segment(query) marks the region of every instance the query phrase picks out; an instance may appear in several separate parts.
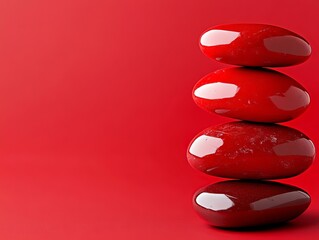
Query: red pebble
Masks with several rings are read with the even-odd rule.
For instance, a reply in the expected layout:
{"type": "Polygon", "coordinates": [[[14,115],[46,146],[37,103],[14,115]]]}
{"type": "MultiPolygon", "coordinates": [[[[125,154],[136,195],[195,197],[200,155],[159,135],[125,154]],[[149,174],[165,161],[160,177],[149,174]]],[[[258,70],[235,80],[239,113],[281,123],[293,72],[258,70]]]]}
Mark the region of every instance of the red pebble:
{"type": "Polygon", "coordinates": [[[259,122],[284,122],[295,118],[304,112],[310,103],[310,98],[305,88],[293,79],[286,75],[276,71],[267,69],[260,69],[240,67],[221,69],[207,75],[197,82],[193,90],[193,98],[197,105],[205,110],[229,117],[244,120],[259,122]]]}
{"type": "Polygon", "coordinates": [[[311,202],[310,196],[304,191],[296,187],[273,182],[251,181],[240,181],[229,181],[219,182],[208,186],[201,189],[195,193],[193,200],[193,204],[196,212],[211,225],[220,227],[229,228],[247,227],[281,223],[294,219],[305,211],[311,202]]]}
{"type": "Polygon", "coordinates": [[[286,178],[298,175],[307,169],[313,162],[315,155],[315,148],[312,142],[307,136],[295,129],[275,124],[258,124],[243,122],[232,122],[210,127],[200,133],[193,139],[188,148],[187,155],[188,161],[192,167],[210,175],[227,178],[246,179],[273,179],[286,178]]]}
{"type": "Polygon", "coordinates": [[[296,65],[307,60],[311,54],[311,48],[308,42],[303,38],[295,33],[279,27],[261,24],[231,24],[227,25],[216,26],[206,31],[200,38],[200,47],[203,53],[211,58],[224,63],[245,66],[276,67],[296,65]]]}

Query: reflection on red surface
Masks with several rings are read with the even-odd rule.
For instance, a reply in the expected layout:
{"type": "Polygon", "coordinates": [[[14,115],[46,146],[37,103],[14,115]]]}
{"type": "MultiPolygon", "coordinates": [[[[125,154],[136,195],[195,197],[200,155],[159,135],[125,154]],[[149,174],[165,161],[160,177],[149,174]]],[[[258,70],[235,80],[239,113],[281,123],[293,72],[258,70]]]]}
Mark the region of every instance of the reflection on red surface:
{"type": "Polygon", "coordinates": [[[286,75],[276,71],[267,69],[261,69],[240,67],[220,69],[214,72],[208,74],[199,80],[195,85],[193,91],[193,99],[197,105],[206,111],[237,119],[258,122],[268,122],[273,123],[289,121],[301,115],[308,107],[310,103],[310,98],[308,93],[304,87],[292,78],[286,75]]]}
{"type": "Polygon", "coordinates": [[[251,24],[238,23],[234,24],[228,24],[216,26],[204,32],[200,39],[200,47],[204,54],[213,59],[224,63],[245,66],[274,67],[290,66],[301,63],[307,60],[311,54],[311,48],[309,43],[304,38],[299,35],[281,27],[264,24],[251,24]]]}
{"type": "Polygon", "coordinates": [[[252,181],[234,180],[232,181],[226,181],[215,183],[200,189],[195,194],[193,200],[193,204],[196,212],[211,225],[221,227],[230,228],[247,227],[279,223],[285,222],[294,219],[304,212],[308,207],[311,200],[309,195],[299,188],[275,182],[265,181],[252,181]]]}
{"type": "Polygon", "coordinates": [[[302,173],[312,165],[315,155],[315,148],[313,143],[306,135],[295,129],[276,124],[265,124],[242,122],[230,122],[207,128],[195,136],[191,142],[188,149],[187,156],[188,161],[192,167],[207,174],[226,178],[247,179],[273,179],[293,177],[302,173]]]}

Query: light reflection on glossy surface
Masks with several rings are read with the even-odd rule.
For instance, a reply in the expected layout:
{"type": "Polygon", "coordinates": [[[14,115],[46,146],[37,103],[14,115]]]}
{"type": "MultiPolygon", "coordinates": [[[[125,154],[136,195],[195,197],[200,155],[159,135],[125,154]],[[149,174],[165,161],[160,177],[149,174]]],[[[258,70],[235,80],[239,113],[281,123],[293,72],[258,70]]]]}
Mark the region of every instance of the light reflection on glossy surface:
{"type": "Polygon", "coordinates": [[[226,210],[234,206],[234,203],[227,195],[223,194],[215,193],[211,193],[203,192],[198,195],[195,200],[197,204],[207,209],[210,209],[215,211],[226,210]]]}
{"type": "Polygon", "coordinates": [[[201,136],[200,136],[194,140],[189,149],[189,152],[193,155],[199,157],[204,157],[208,155],[213,154],[217,151],[217,149],[223,145],[223,140],[219,138],[211,136],[203,135],[201,136]]]}
{"type": "Polygon", "coordinates": [[[230,109],[215,109],[214,112],[218,114],[224,114],[230,111],[230,109]]]}
{"type": "Polygon", "coordinates": [[[213,82],[215,83],[209,83],[201,86],[196,89],[195,88],[194,95],[197,97],[210,100],[216,100],[221,99],[230,98],[234,97],[239,90],[239,88],[236,84],[217,82],[213,82]]]}
{"type": "Polygon", "coordinates": [[[292,177],[302,173],[310,167],[315,157],[315,147],[312,141],[303,133],[295,129],[277,124],[261,124],[241,121],[243,122],[230,122],[209,127],[204,130],[194,137],[189,146],[187,153],[187,160],[192,167],[206,174],[220,177],[240,179],[276,179],[292,177]]]}
{"type": "Polygon", "coordinates": [[[212,27],[203,34],[199,42],[200,47],[203,53],[212,59],[225,63],[243,66],[264,67],[279,67],[296,65],[305,61],[311,56],[311,48],[309,43],[301,36],[287,29],[276,26],[261,24],[227,24],[212,27]]]}
{"type": "Polygon", "coordinates": [[[228,117],[255,122],[274,123],[289,121],[301,115],[307,109],[310,104],[310,98],[305,88],[292,78],[280,72],[268,69],[262,69],[237,67],[235,68],[227,68],[218,70],[208,74],[199,80],[195,85],[193,91],[193,98],[196,104],[201,108],[211,113],[219,114],[228,117]]]}
{"type": "Polygon", "coordinates": [[[200,40],[200,44],[204,46],[210,47],[214,46],[230,44],[232,42],[240,36],[240,33],[235,31],[221,30],[212,30],[205,32],[202,36],[200,40]]]}
{"type": "Polygon", "coordinates": [[[214,183],[200,189],[194,194],[193,201],[193,205],[196,212],[205,220],[210,224],[214,226],[230,228],[237,227],[257,226],[280,223],[292,220],[304,212],[310,204],[311,200],[309,194],[297,187],[280,183],[268,181],[255,181],[232,180],[214,183]]]}
{"type": "Polygon", "coordinates": [[[269,97],[271,101],[275,104],[277,108],[286,111],[292,111],[296,110],[300,108],[304,108],[310,104],[310,98],[309,94],[305,91],[301,89],[294,86],[290,86],[287,91],[279,95],[271,96],[269,97]]]}
{"type": "Polygon", "coordinates": [[[290,35],[286,35],[288,36],[276,36],[264,39],[264,45],[268,50],[279,53],[288,54],[299,56],[310,56],[311,52],[311,48],[309,44],[305,41],[299,37],[297,37],[290,35]]]}
{"type": "Polygon", "coordinates": [[[315,155],[315,148],[313,143],[311,140],[304,138],[300,138],[295,140],[289,141],[285,143],[279,144],[273,147],[273,151],[279,156],[301,156],[314,157],[315,155]]]}
{"type": "Polygon", "coordinates": [[[306,198],[310,200],[310,196],[304,192],[300,191],[291,191],[293,192],[289,192],[283,193],[265,198],[258,200],[250,204],[250,207],[254,210],[260,211],[274,208],[287,207],[295,206],[296,205],[301,204],[298,202],[304,202],[306,198]]]}

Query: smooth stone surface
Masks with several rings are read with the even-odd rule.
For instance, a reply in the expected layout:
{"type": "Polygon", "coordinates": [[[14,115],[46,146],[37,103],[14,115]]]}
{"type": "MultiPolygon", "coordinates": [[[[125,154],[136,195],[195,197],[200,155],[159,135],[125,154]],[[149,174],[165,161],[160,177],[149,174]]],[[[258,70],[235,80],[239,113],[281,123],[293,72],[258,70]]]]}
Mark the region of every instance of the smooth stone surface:
{"type": "Polygon", "coordinates": [[[227,178],[244,179],[273,179],[286,178],[298,175],[307,169],[313,162],[315,155],[315,148],[313,142],[305,135],[295,129],[275,124],[260,124],[244,122],[231,122],[220,125],[209,127],[197,135],[191,142],[188,148],[187,155],[188,161],[192,167],[205,173],[210,175],[227,178]]]}
{"type": "Polygon", "coordinates": [[[207,75],[197,82],[193,90],[193,98],[196,104],[203,109],[224,116],[244,120],[259,122],[282,122],[291,120],[302,114],[306,110],[310,103],[310,99],[309,95],[303,86],[289,76],[273,70],[257,68],[235,67],[218,70],[207,75]]]}
{"type": "Polygon", "coordinates": [[[206,31],[200,38],[200,47],[203,53],[209,57],[218,61],[229,64],[244,66],[279,67],[295,65],[303,62],[307,60],[311,54],[311,48],[308,42],[303,38],[297,34],[285,29],[275,26],[260,24],[230,24],[228,25],[224,25],[216,26],[206,31]]]}
{"type": "Polygon", "coordinates": [[[193,205],[196,212],[211,225],[219,227],[230,228],[247,227],[281,223],[294,219],[305,211],[310,204],[311,200],[309,195],[303,190],[293,186],[274,182],[252,181],[243,181],[237,180],[235,181],[225,181],[212,184],[199,190],[194,194],[193,201],[193,205]]]}

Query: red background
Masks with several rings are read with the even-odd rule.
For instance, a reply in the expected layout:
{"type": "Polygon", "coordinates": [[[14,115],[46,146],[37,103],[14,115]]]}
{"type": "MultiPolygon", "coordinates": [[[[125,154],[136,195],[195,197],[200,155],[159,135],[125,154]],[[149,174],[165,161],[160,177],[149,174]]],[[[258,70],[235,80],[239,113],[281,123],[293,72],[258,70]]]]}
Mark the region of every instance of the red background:
{"type": "Polygon", "coordinates": [[[227,66],[211,61],[200,52],[197,39],[205,29],[218,24],[244,22],[267,23],[284,27],[303,35],[312,45],[313,55],[306,63],[293,67],[279,69],[296,79],[309,90],[312,100],[312,105],[303,116],[286,124],[304,132],[319,146],[318,120],[319,92],[317,75],[319,56],[319,40],[318,35],[319,5],[317,0],[232,1],[228,0],[181,1],[175,0],[150,1],[144,0],[57,0],[53,1],[33,0],[1,0],[0,6],[0,238],[6,239],[185,239],[309,239],[319,235],[319,194],[317,186],[319,165],[317,161],[305,174],[285,181],[303,188],[311,194],[313,199],[311,207],[298,219],[280,228],[252,231],[235,232],[211,228],[201,221],[193,211],[191,203],[192,194],[200,187],[220,179],[205,176],[192,169],[187,163],[185,154],[188,143],[198,132],[209,126],[231,120],[206,113],[194,104],[191,97],[192,86],[203,76],[216,69],[227,66]]]}

